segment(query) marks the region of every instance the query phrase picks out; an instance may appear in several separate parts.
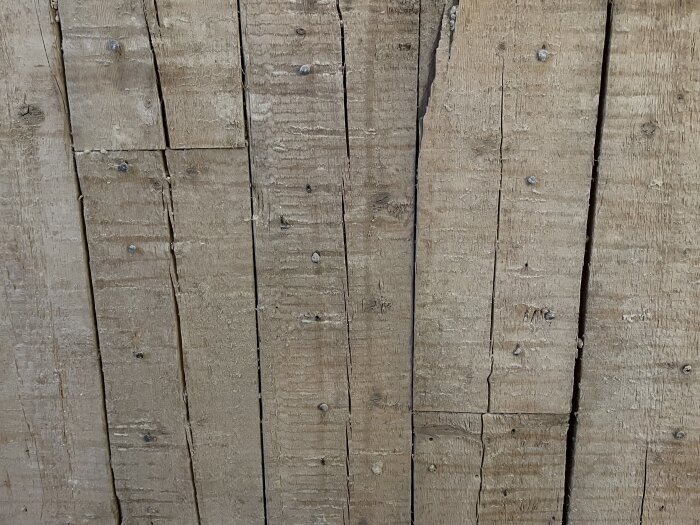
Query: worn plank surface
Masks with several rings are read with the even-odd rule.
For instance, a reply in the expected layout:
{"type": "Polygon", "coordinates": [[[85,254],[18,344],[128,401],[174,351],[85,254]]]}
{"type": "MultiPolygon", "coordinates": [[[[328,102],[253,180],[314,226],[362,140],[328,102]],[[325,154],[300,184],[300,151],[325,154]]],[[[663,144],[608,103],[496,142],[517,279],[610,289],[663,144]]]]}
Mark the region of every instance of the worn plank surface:
{"type": "Polygon", "coordinates": [[[568,413],[576,347],[578,303],[600,69],[605,22],[605,2],[560,1],[524,2],[513,8],[506,2],[484,5],[463,1],[456,12],[455,30],[441,37],[436,59],[436,76],[424,123],[419,166],[419,195],[416,294],[416,404],[418,409],[514,412],[568,413]],[[538,59],[539,50],[546,50],[546,60],[538,59]]]}
{"type": "Polygon", "coordinates": [[[98,328],[102,353],[108,424],[116,489],[121,505],[123,520],[127,523],[149,522],[193,524],[198,520],[192,473],[190,440],[175,291],[177,283],[170,246],[169,217],[169,189],[161,152],[96,152],[77,155],[77,167],[83,193],[98,328]]]}
{"type": "Polygon", "coordinates": [[[255,307],[248,160],[246,150],[205,150],[167,151],[166,155],[172,190],[171,196],[174,244],[177,267],[178,301],[192,433],[193,466],[202,523],[262,523],[264,519],[259,418],[255,307]]]}
{"type": "Polygon", "coordinates": [[[427,524],[480,524],[560,523],[563,502],[567,423],[568,415],[416,413],[415,513],[416,523],[427,524]]]}
{"type": "Polygon", "coordinates": [[[147,19],[155,54],[164,106],[170,148],[220,148],[245,146],[245,136],[237,6],[235,0],[218,0],[203,2],[196,0],[146,0],[147,19]]]}
{"type": "Polygon", "coordinates": [[[60,0],[59,9],[63,38],[63,47],[74,144],[77,150],[104,149],[159,149],[165,146],[160,100],[151,41],[144,13],[144,0],[116,0],[106,3],[101,0],[60,0]]]}
{"type": "Polygon", "coordinates": [[[348,175],[344,111],[341,33],[336,3],[291,3],[284,1],[245,0],[241,5],[246,27],[244,36],[254,198],[265,461],[268,518],[270,523],[343,523],[348,513],[347,446],[349,387],[348,327],[345,298],[346,276],[342,204],[343,179],[348,175]]]}
{"type": "Polygon", "coordinates": [[[0,3],[0,98],[3,102],[0,124],[0,260],[2,271],[0,301],[0,486],[0,523],[32,524],[98,521],[105,524],[116,523],[117,511],[109,465],[99,361],[92,311],[76,181],[73,165],[63,89],[63,78],[58,33],[54,24],[55,11],[48,5],[25,0],[0,3]]]}
{"type": "Polygon", "coordinates": [[[700,105],[700,59],[697,49],[700,26],[700,5],[692,2],[667,2],[659,0],[628,0],[614,3],[607,99],[603,130],[583,362],[577,437],[572,485],[571,523],[697,523],[700,504],[700,412],[697,401],[700,390],[698,351],[700,303],[700,243],[697,232],[700,224],[700,172],[697,161],[700,150],[700,132],[697,116],[700,105]]]}
{"type": "Polygon", "coordinates": [[[351,523],[405,524],[410,521],[411,495],[411,359],[414,202],[416,123],[416,90],[418,55],[418,1],[365,1],[340,1],[339,6],[344,28],[349,166],[349,174],[344,186],[344,205],[347,243],[349,328],[351,357],[350,392],[352,407],[349,445],[350,507],[351,523]]]}

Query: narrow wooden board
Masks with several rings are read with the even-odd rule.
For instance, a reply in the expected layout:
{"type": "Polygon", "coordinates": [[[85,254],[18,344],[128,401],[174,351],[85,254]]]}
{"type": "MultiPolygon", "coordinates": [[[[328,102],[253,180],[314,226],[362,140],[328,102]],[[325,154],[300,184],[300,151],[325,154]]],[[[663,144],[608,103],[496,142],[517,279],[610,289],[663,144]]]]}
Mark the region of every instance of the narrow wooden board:
{"type": "Polygon", "coordinates": [[[580,277],[583,258],[590,172],[596,123],[597,95],[605,22],[605,1],[523,1],[515,7],[505,1],[478,6],[476,2],[461,2],[456,13],[455,30],[442,35],[437,53],[435,77],[424,123],[419,171],[416,319],[415,399],[418,410],[475,411],[565,413],[569,410],[576,345],[580,277]],[[546,60],[537,59],[540,49],[546,49],[546,60]]]}
{"type": "Polygon", "coordinates": [[[352,400],[349,467],[350,483],[350,523],[406,524],[410,521],[411,499],[411,363],[416,107],[419,2],[395,0],[384,2],[340,0],[339,7],[343,25],[346,74],[347,118],[349,142],[349,174],[344,186],[349,288],[348,297],[351,360],[350,395],[352,400]]]}
{"type": "Polygon", "coordinates": [[[340,26],[335,3],[291,3],[281,0],[245,0],[241,5],[244,16],[244,42],[249,109],[258,293],[267,507],[269,523],[342,523],[348,515],[347,442],[349,406],[349,366],[345,252],[343,230],[343,181],[347,173],[343,88],[342,53],[340,26]],[[299,72],[307,64],[309,74],[299,72]]]}
{"type": "Polygon", "coordinates": [[[700,151],[700,130],[697,119],[700,108],[700,59],[697,49],[700,26],[700,6],[691,2],[668,2],[660,0],[628,0],[614,3],[607,99],[603,129],[581,387],[580,405],[572,484],[570,523],[696,523],[700,506],[700,404],[700,362],[698,358],[700,303],[700,172],[697,161],[700,151]]]}
{"type": "Polygon", "coordinates": [[[116,488],[125,522],[144,520],[189,524],[198,522],[192,474],[189,428],[179,335],[176,295],[177,277],[170,248],[168,186],[161,152],[96,152],[77,155],[77,165],[83,196],[98,327],[102,353],[109,431],[116,488]]]}
{"type": "Polygon", "coordinates": [[[566,455],[567,415],[416,413],[415,503],[416,523],[445,524],[482,524],[561,523],[566,455]]]}
{"type": "Polygon", "coordinates": [[[62,0],[60,4],[60,16],[63,38],[63,45],[74,145],[77,150],[109,149],[162,149],[165,145],[160,101],[151,42],[144,14],[144,0],[114,0],[106,3],[101,0],[62,0]]]}
{"type": "Polygon", "coordinates": [[[178,301],[193,441],[193,465],[202,523],[254,524],[264,522],[257,364],[257,353],[250,197],[247,150],[207,150],[167,151],[166,155],[172,190],[172,214],[178,282],[178,301]]]}
{"type": "Polygon", "coordinates": [[[64,93],[59,34],[54,22],[55,12],[46,1],[39,6],[27,0],[0,3],[1,34],[0,43],[0,99],[4,100],[0,126],[0,260],[2,271],[0,301],[0,467],[0,523],[17,524],[96,522],[114,525],[118,520],[109,463],[109,453],[105,424],[99,359],[93,320],[76,180],[74,172],[64,93]]]}
{"type": "Polygon", "coordinates": [[[237,5],[235,0],[148,0],[146,14],[154,48],[165,112],[170,148],[221,148],[245,146],[245,135],[237,5]]]}

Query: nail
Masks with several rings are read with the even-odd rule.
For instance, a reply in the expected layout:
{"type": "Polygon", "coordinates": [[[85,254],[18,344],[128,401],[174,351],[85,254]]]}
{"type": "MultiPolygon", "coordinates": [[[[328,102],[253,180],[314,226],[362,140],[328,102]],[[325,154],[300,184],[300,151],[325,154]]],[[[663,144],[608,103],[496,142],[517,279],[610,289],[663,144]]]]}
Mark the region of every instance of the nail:
{"type": "Polygon", "coordinates": [[[547,309],[544,313],[544,319],[548,321],[551,321],[555,319],[555,315],[552,311],[548,310],[547,309]]]}
{"type": "Polygon", "coordinates": [[[328,411],[329,407],[326,403],[321,403],[318,405],[318,409],[323,412],[324,412],[328,411]]]}
{"type": "Polygon", "coordinates": [[[550,53],[544,48],[537,50],[537,60],[541,62],[543,62],[547,61],[550,55],[550,53]]]}
{"type": "Polygon", "coordinates": [[[306,30],[303,28],[300,27],[295,30],[296,34],[300,36],[304,36],[306,34],[306,30]]]}
{"type": "Polygon", "coordinates": [[[371,469],[372,472],[376,475],[381,475],[383,471],[383,466],[381,462],[377,462],[377,463],[372,464],[371,469]]]}
{"type": "Polygon", "coordinates": [[[316,251],[315,253],[314,251],[311,257],[311,261],[316,264],[318,264],[319,263],[321,258],[320,254],[316,251]]]}
{"type": "Polygon", "coordinates": [[[516,346],[514,350],[513,351],[513,355],[516,356],[520,355],[522,352],[522,348],[520,344],[516,344],[516,346]]]}
{"type": "Polygon", "coordinates": [[[678,430],[673,433],[675,439],[683,439],[685,436],[686,435],[684,431],[680,430],[678,430]]]}
{"type": "Polygon", "coordinates": [[[137,248],[136,247],[134,244],[130,244],[127,249],[127,250],[129,254],[133,254],[135,253],[137,248]]]}
{"type": "Polygon", "coordinates": [[[428,469],[430,472],[434,472],[438,469],[437,468],[435,464],[431,464],[428,468],[428,469]]]}
{"type": "Polygon", "coordinates": [[[527,177],[526,181],[528,185],[536,185],[537,183],[537,178],[533,175],[527,177]]]}
{"type": "Polygon", "coordinates": [[[111,52],[115,53],[119,51],[121,46],[120,47],[120,43],[116,40],[109,40],[107,44],[107,49],[111,52]]]}
{"type": "Polygon", "coordinates": [[[129,166],[127,162],[126,161],[122,161],[117,167],[118,171],[124,173],[128,172],[129,166]]]}
{"type": "Polygon", "coordinates": [[[303,64],[305,65],[300,66],[299,70],[299,74],[303,76],[309,75],[311,71],[311,66],[307,64],[303,64]]]}
{"type": "Polygon", "coordinates": [[[683,374],[690,374],[692,371],[692,366],[689,364],[687,364],[683,366],[681,370],[683,374]]]}

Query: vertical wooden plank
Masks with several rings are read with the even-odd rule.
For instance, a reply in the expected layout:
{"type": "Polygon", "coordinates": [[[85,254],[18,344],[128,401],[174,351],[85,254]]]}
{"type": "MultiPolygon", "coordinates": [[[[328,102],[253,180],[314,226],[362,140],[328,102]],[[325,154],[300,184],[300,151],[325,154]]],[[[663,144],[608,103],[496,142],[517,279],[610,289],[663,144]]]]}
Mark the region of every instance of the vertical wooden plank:
{"type": "Polygon", "coordinates": [[[239,44],[238,12],[235,0],[147,0],[147,18],[156,57],[168,131],[169,145],[173,148],[220,148],[245,146],[245,136],[239,44]]]}
{"type": "Polygon", "coordinates": [[[347,462],[348,388],[348,328],[345,302],[346,274],[342,206],[342,186],[347,169],[340,25],[335,3],[247,0],[240,5],[246,13],[244,43],[248,89],[255,226],[267,503],[269,523],[342,523],[348,512],[347,462]]]}
{"type": "Polygon", "coordinates": [[[0,3],[0,77],[0,97],[3,101],[0,128],[0,259],[3,270],[0,298],[0,482],[0,523],[22,524],[81,522],[117,523],[117,511],[110,470],[99,363],[92,315],[86,260],[63,88],[63,75],[55,13],[46,1],[40,5],[23,0],[0,3]]]}
{"type": "Polygon", "coordinates": [[[563,503],[568,415],[416,413],[415,510],[416,523],[445,524],[481,524],[560,523],[563,503]]]}
{"type": "Polygon", "coordinates": [[[570,523],[695,523],[700,505],[700,412],[697,401],[700,391],[698,351],[700,336],[697,320],[700,315],[700,244],[697,233],[700,220],[700,172],[697,161],[700,150],[700,129],[696,118],[700,107],[700,59],[697,49],[700,26],[700,7],[697,3],[654,0],[627,0],[614,3],[607,97],[601,150],[582,374],[570,513],[570,523]]]}
{"type": "Polygon", "coordinates": [[[416,129],[416,94],[418,55],[418,1],[395,1],[383,2],[341,0],[338,7],[343,22],[350,171],[344,186],[349,289],[348,298],[351,362],[350,395],[352,399],[349,466],[350,486],[350,515],[352,523],[406,524],[410,521],[411,499],[411,417],[410,413],[414,202],[416,129]]]}
{"type": "Polygon", "coordinates": [[[161,152],[97,152],[78,155],[77,166],[83,194],[99,335],[101,343],[109,429],[116,488],[125,522],[145,521],[191,524],[198,521],[192,476],[189,426],[184,386],[175,291],[177,278],[170,249],[168,189],[161,152]]]}
{"type": "Polygon", "coordinates": [[[417,276],[416,403],[420,409],[483,411],[490,405],[495,412],[568,413],[576,345],[579,281],[583,256],[587,204],[605,18],[605,2],[560,1],[524,2],[515,7],[499,3],[478,7],[474,1],[460,4],[451,43],[442,41],[436,80],[425,120],[419,175],[419,216],[417,276]]]}
{"type": "Polygon", "coordinates": [[[178,281],[178,300],[192,429],[193,466],[202,523],[230,523],[250,525],[264,522],[259,414],[255,307],[247,150],[184,150],[166,152],[172,188],[172,213],[178,281]]]}
{"type": "Polygon", "coordinates": [[[116,0],[106,3],[101,0],[64,0],[59,4],[63,35],[63,44],[74,145],[77,150],[104,149],[163,149],[165,143],[156,73],[150,38],[144,15],[143,0],[116,0]]]}
{"type": "Polygon", "coordinates": [[[414,416],[415,440],[415,504],[415,523],[419,525],[428,524],[443,525],[455,523],[465,524],[475,524],[481,480],[482,434],[482,420],[480,414],[466,414],[419,412],[414,416]]]}

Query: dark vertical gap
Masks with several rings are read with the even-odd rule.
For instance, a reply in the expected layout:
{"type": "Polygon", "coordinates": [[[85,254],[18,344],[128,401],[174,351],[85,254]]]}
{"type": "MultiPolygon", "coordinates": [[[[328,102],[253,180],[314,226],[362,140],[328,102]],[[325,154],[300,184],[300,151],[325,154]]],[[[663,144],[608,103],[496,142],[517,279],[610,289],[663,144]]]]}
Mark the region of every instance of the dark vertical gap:
{"type": "Polygon", "coordinates": [[[475,515],[476,525],[479,525],[480,519],[480,513],[481,497],[483,490],[483,482],[484,478],[483,474],[483,470],[485,459],[484,425],[485,414],[481,413],[480,443],[481,441],[481,457],[479,475],[479,487],[476,504],[475,515]]]}
{"type": "MultiPolygon", "coordinates": [[[[410,374],[409,381],[410,385],[409,404],[411,423],[411,479],[410,524],[414,525],[415,521],[415,458],[416,448],[414,406],[415,352],[416,294],[417,231],[418,227],[418,199],[419,165],[421,138],[422,117],[427,107],[427,94],[425,101],[420,100],[421,36],[422,0],[420,0],[418,12],[418,41],[416,79],[416,124],[414,166],[414,183],[413,200],[414,206],[412,250],[413,263],[411,299],[411,309],[410,374]]],[[[434,65],[427,82],[430,86],[434,78],[434,65]]],[[[439,35],[435,45],[439,41],[439,35]]]]}
{"type": "Polygon", "coordinates": [[[501,57],[502,62],[501,77],[500,121],[499,126],[500,133],[499,150],[499,166],[500,174],[497,207],[497,217],[496,232],[494,246],[494,256],[492,280],[492,297],[490,313],[490,333],[489,337],[490,359],[490,369],[487,378],[487,413],[491,412],[491,378],[494,368],[494,338],[496,287],[497,268],[500,233],[503,175],[503,169],[504,115],[504,96],[505,86],[504,82],[505,66],[505,58],[501,57]]]}
{"type": "Polygon", "coordinates": [[[649,444],[647,443],[645,451],[644,466],[643,481],[642,490],[642,494],[640,506],[639,525],[643,525],[645,505],[645,501],[647,484],[648,464],[648,460],[649,444]]]}
{"type": "Polygon", "coordinates": [[[586,322],[590,276],[590,267],[594,234],[600,157],[606,105],[614,9],[614,0],[608,0],[600,85],[596,129],[586,231],[586,242],[581,279],[578,330],[579,347],[575,363],[573,388],[567,440],[563,513],[562,519],[564,525],[569,523],[573,474],[575,459],[575,449],[578,426],[578,414],[580,402],[580,385],[582,374],[582,362],[585,342],[586,322]]]}
{"type": "Polygon", "coordinates": [[[260,435],[263,513],[265,525],[268,523],[268,516],[266,482],[265,455],[263,416],[262,377],[260,332],[259,295],[256,252],[254,191],[251,149],[251,130],[248,106],[248,96],[245,53],[243,30],[243,18],[240,5],[240,0],[236,0],[239,38],[239,48],[242,82],[242,102],[248,158],[248,168],[250,195],[250,202],[252,258],[255,315],[256,321],[256,338],[258,397],[259,413],[259,431],[260,435]]]}
{"type": "MultiPolygon", "coordinates": [[[[347,395],[348,399],[348,421],[346,425],[346,482],[348,519],[350,519],[350,443],[352,432],[352,406],[351,385],[352,363],[352,353],[350,335],[350,326],[348,305],[350,292],[347,235],[346,230],[345,187],[344,172],[341,190],[341,203],[342,225],[346,279],[345,308],[348,352],[346,366],[347,395]]],[[[347,76],[344,21],[340,4],[340,0],[336,0],[336,7],[340,29],[343,91],[344,119],[346,151],[346,162],[347,176],[350,177],[350,153],[349,130],[347,76]]]]}
{"type": "MultiPolygon", "coordinates": [[[[166,149],[170,148],[169,126],[168,125],[164,98],[163,94],[157,55],[153,44],[153,40],[150,25],[148,22],[148,11],[145,2],[147,0],[142,0],[143,11],[146,22],[149,44],[152,54],[158,95],[161,108],[161,113],[163,125],[165,143],[166,149]]],[[[156,0],[153,0],[154,11],[157,26],[160,27],[160,19],[156,0]]]]}
{"type": "Polygon", "coordinates": [[[174,232],[174,204],[172,192],[172,184],[166,154],[161,151],[162,162],[166,177],[164,182],[167,186],[168,195],[166,200],[165,186],[162,190],[163,205],[167,220],[169,239],[169,251],[172,267],[172,271],[170,275],[171,290],[176,326],[180,379],[183,391],[186,425],[186,440],[189,463],[189,470],[193,491],[194,503],[198,524],[201,523],[198,494],[194,471],[192,452],[193,443],[185,366],[180,313],[178,295],[180,288],[176,254],[174,250],[175,237],[174,232]]]}
{"type": "Polygon", "coordinates": [[[80,214],[80,225],[83,248],[85,255],[85,266],[87,274],[87,282],[89,295],[88,300],[92,316],[93,331],[95,336],[97,355],[99,363],[99,379],[102,392],[102,407],[107,443],[108,464],[111,478],[112,493],[116,506],[116,517],[119,524],[122,520],[122,508],[120,499],[117,493],[111,451],[112,451],[107,408],[103,361],[100,342],[98,321],[95,304],[93,281],[90,260],[90,253],[88,241],[83,196],[80,180],[78,175],[73,144],[73,135],[70,114],[70,107],[67,90],[67,82],[65,72],[65,60],[63,46],[63,37],[60,16],[56,8],[49,6],[52,22],[56,27],[58,43],[58,51],[61,82],[59,86],[65,107],[67,125],[71,143],[71,161],[77,189],[80,214]]]}

